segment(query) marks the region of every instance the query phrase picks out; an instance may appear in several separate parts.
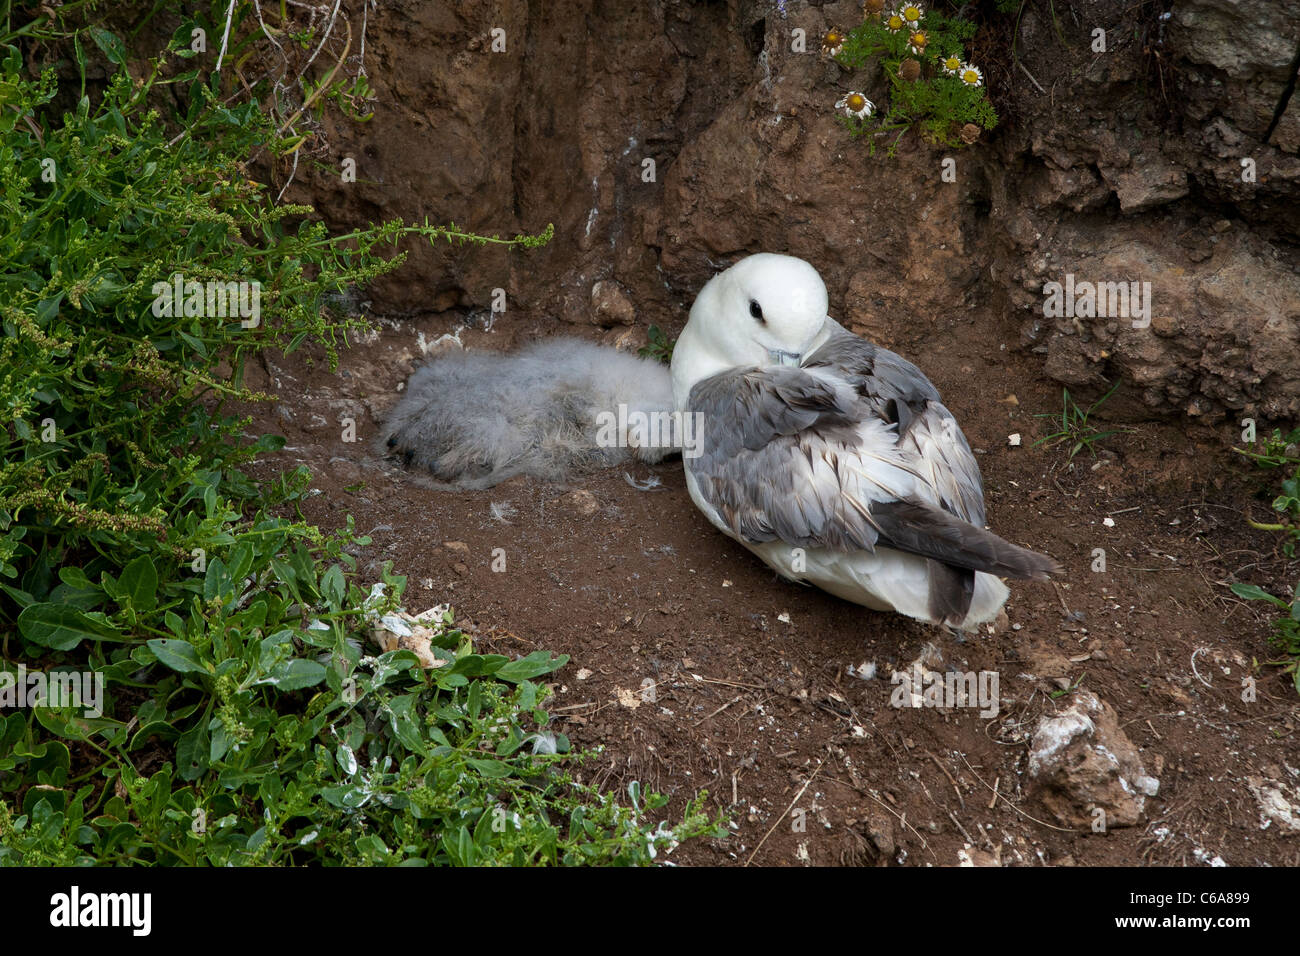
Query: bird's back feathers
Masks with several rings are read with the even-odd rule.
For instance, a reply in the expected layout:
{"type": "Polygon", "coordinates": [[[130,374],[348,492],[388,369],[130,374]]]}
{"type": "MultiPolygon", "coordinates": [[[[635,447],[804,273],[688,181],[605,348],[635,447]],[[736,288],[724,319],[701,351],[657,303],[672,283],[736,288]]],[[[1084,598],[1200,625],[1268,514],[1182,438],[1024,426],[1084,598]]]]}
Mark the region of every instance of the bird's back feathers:
{"type": "Polygon", "coordinates": [[[998,611],[1006,589],[980,577],[999,576],[1041,580],[1061,569],[1050,558],[1007,542],[984,528],[983,481],[968,443],[931,382],[912,364],[834,326],[825,342],[798,368],[779,366],[728,369],[696,383],[689,393],[689,410],[703,417],[702,455],[684,460],[692,498],[716,526],[752,549],[780,571],[872,607],[882,604],[935,623],[968,626],[998,611]],[[805,553],[798,563],[787,558],[793,548],[805,553]]]}

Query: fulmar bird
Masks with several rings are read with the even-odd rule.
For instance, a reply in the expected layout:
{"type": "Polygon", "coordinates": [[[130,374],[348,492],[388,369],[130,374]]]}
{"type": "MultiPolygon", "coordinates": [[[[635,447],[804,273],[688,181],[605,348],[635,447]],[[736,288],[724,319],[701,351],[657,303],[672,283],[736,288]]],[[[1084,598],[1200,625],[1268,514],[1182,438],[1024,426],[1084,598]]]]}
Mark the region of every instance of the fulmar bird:
{"type": "Polygon", "coordinates": [[[1014,545],[986,530],[981,473],[965,437],[928,378],[910,362],[851,333],[829,317],[827,291],[817,271],[803,259],[761,253],[743,259],[708,282],[698,296],[675,348],[670,372],[677,409],[694,415],[702,436],[698,455],[684,457],[686,484],[693,501],[715,527],[746,546],[785,578],[811,583],[839,597],[878,610],[892,610],[926,622],[967,630],[995,618],[1010,593],[1000,577],[1042,580],[1061,569],[1050,557],[1014,545]]]}

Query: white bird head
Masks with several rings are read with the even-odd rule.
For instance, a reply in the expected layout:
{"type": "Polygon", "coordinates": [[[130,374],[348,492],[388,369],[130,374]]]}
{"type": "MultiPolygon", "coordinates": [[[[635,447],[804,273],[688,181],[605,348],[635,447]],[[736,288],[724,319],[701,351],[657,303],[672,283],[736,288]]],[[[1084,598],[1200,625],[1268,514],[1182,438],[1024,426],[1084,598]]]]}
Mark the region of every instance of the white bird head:
{"type": "Polygon", "coordinates": [[[825,285],[813,266],[801,259],[784,255],[761,253],[744,258],[708,282],[698,296],[673,354],[674,395],[681,408],[686,395],[695,383],[726,368],[753,366],[799,365],[824,330],[828,316],[828,299],[825,285]]]}

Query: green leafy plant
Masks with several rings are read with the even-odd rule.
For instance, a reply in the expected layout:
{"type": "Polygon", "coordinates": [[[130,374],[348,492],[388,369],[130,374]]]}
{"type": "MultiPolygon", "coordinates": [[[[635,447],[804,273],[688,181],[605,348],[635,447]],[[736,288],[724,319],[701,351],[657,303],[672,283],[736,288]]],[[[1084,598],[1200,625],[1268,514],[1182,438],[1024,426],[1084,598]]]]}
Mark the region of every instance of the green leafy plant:
{"type": "Polygon", "coordinates": [[[1049,692],[1049,697],[1055,700],[1073,693],[1081,686],[1086,676],[1086,671],[1080,675],[1079,679],[1066,688],[1062,688],[1049,692]]]}
{"type": "Polygon", "coordinates": [[[1252,527],[1262,530],[1283,532],[1286,536],[1282,546],[1283,552],[1289,557],[1295,557],[1300,540],[1300,467],[1290,477],[1281,482],[1281,493],[1272,503],[1273,510],[1279,514],[1279,520],[1272,522],[1250,522],[1252,527]]]}
{"type": "MultiPolygon", "coordinates": [[[[1130,431],[1124,428],[1099,431],[1090,421],[1090,416],[1115,393],[1121,383],[1117,382],[1108,392],[1084,410],[1071,397],[1068,389],[1063,389],[1063,407],[1059,417],[1059,428],[1035,442],[1033,448],[1042,445],[1053,447],[1062,444],[1069,444],[1068,460],[1072,461],[1077,454],[1086,449],[1093,458],[1096,454],[1095,444],[1116,434],[1130,431]]],[[[1036,414],[1035,417],[1058,420],[1058,416],[1053,413],[1036,414]]]]}
{"type": "Polygon", "coordinates": [[[1284,435],[1280,429],[1274,429],[1271,435],[1262,438],[1258,449],[1233,448],[1235,452],[1249,458],[1263,468],[1277,468],[1300,463],[1300,427],[1284,435]]]}
{"type": "MultiPolygon", "coordinates": [[[[1269,470],[1282,469],[1291,473],[1280,482],[1280,492],[1270,504],[1279,517],[1276,521],[1267,522],[1247,521],[1253,529],[1280,532],[1284,536],[1280,546],[1285,557],[1295,558],[1300,547],[1300,428],[1285,434],[1276,428],[1270,436],[1263,438],[1257,450],[1236,448],[1237,452],[1254,461],[1259,467],[1269,470]]],[[[1274,622],[1273,642],[1284,655],[1279,663],[1285,673],[1291,674],[1296,690],[1300,694],[1300,580],[1298,580],[1291,598],[1287,600],[1277,597],[1255,584],[1236,582],[1231,585],[1232,592],[1241,598],[1265,602],[1283,613],[1274,622]]]]}
{"type": "Polygon", "coordinates": [[[869,148],[874,153],[876,136],[898,130],[886,149],[893,156],[904,132],[916,126],[927,141],[950,149],[972,144],[980,133],[995,128],[998,119],[983,84],[982,75],[967,62],[965,48],[976,31],[974,22],[933,11],[923,11],[914,25],[903,18],[901,6],[870,17],[844,37],[834,59],[850,70],[866,69],[874,63],[889,84],[889,102],[883,109],[853,110],[857,102],[837,104],[848,113],[838,118],[854,137],[870,137],[869,148]]]}
{"type": "Polygon", "coordinates": [[[647,332],[648,344],[638,349],[638,354],[643,357],[651,358],[666,364],[671,362],[675,340],[669,340],[664,332],[656,325],[651,324],[647,332]]]}
{"type": "MultiPolygon", "coordinates": [[[[444,226],[396,221],[332,236],[308,207],[280,205],[244,169],[258,147],[293,137],[249,99],[238,103],[213,80],[175,67],[189,36],[183,27],[163,54],[132,77],[122,68],[94,95],[73,90],[68,110],[55,107],[60,84],[51,70],[31,80],[14,45],[0,51],[0,616],[0,864],[418,864],[649,863],[683,839],[720,832],[692,800],[674,825],[661,814],[666,799],[631,786],[625,798],[595,791],[572,777],[584,760],[551,725],[544,678],[566,662],[543,651],[515,660],[477,648],[444,611],[430,624],[432,669],[408,651],[371,652],[368,630],[399,609],[404,579],[385,568],[378,583],[358,580],[354,554],[370,543],[351,524],[332,534],[286,516],[310,490],[311,474],[303,467],[258,484],[243,470],[249,461],[284,445],[278,436],[245,436],[249,422],[229,412],[230,402],[266,399],[243,386],[244,365],[262,350],[318,345],[329,359],[368,323],[341,309],[347,292],[400,265],[399,240],[539,246],[552,232],[504,239],[444,226]],[[244,283],[261,291],[258,319],[212,310],[213,299],[187,299],[197,309],[158,307],[175,283],[244,283]],[[25,672],[79,677],[79,697],[17,703],[17,676],[25,672]]],[[[124,41],[97,26],[62,34],[41,25],[43,40],[64,43],[83,78],[91,50],[124,68],[124,41]]]]}
{"type": "Polygon", "coordinates": [[[1279,610],[1282,615],[1274,621],[1273,643],[1283,653],[1283,660],[1272,662],[1280,667],[1283,674],[1289,674],[1296,691],[1300,695],[1300,581],[1296,586],[1291,600],[1287,601],[1273,595],[1254,584],[1235,582],[1229,587],[1235,595],[1247,600],[1263,601],[1279,610]]]}
{"type": "MultiPolygon", "coordinates": [[[[548,728],[547,689],[536,681],[568,662],[542,650],[516,660],[479,652],[440,608],[428,621],[437,669],[422,670],[414,653],[402,649],[368,657],[349,639],[359,618],[374,620],[399,598],[404,580],[384,571],[384,586],[365,596],[347,580],[346,533],[315,547],[301,540],[306,529],[264,517],[237,535],[227,563],[215,557],[199,582],[157,589],[147,556],[99,587],[72,573],[83,608],[167,606],[164,636],[118,646],[96,670],[133,697],[132,714],[88,718],[71,708],[41,708],[0,719],[0,792],[13,791],[17,812],[0,800],[0,865],[121,863],[241,865],[362,864],[645,864],[692,836],[718,833],[694,800],[677,826],[650,819],[667,800],[632,787],[626,804],[573,781],[568,740],[548,728]],[[141,768],[161,749],[174,750],[175,759],[148,773],[141,768]]],[[[98,629],[81,640],[102,642],[108,634],[98,629]]],[[[54,635],[53,622],[36,636],[54,635]]]]}

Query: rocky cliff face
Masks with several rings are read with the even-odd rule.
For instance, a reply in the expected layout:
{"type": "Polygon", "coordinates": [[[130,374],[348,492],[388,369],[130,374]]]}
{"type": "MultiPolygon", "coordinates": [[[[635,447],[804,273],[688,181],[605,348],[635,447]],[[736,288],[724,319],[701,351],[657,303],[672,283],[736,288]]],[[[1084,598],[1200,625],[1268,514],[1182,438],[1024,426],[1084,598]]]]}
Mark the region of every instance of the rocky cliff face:
{"type": "Polygon", "coordinates": [[[1088,53],[1062,61],[1049,19],[1033,13],[1023,23],[1020,43],[1030,88],[1019,87],[1016,104],[1021,121],[999,145],[1011,174],[998,183],[1007,266],[989,270],[1023,320],[1021,342],[1045,357],[1046,372],[1068,385],[1081,386],[1120,376],[1140,386],[1143,402],[1151,410],[1215,418],[1238,413],[1293,419],[1300,414],[1300,290],[1295,243],[1300,236],[1300,100],[1288,101],[1300,40],[1300,3],[1187,0],[1139,25],[1124,21],[1122,4],[1080,3],[1063,20],[1064,35],[1088,53]],[[1150,281],[1150,327],[1136,328],[1127,320],[1042,315],[1043,285],[1070,275],[1088,282],[1150,281]],[[1096,25],[1107,29],[1107,52],[1093,53],[1088,39],[1096,25]]]}
{"type": "Polygon", "coordinates": [[[510,308],[584,325],[660,324],[677,330],[696,288],[713,272],[749,251],[785,251],[814,261],[827,281],[837,317],[887,345],[909,349],[959,328],[968,314],[999,323],[1059,381],[1078,387],[1123,377],[1150,412],[1204,417],[1300,418],[1300,96],[1289,102],[1300,46],[1300,0],[1177,0],[1172,4],[1092,1],[1025,4],[1019,17],[985,9],[971,55],[983,64],[1004,122],[974,148],[946,153],[907,136],[896,157],[871,156],[836,123],[832,104],[851,87],[881,101],[888,93],[876,70],[850,74],[818,53],[818,37],[828,26],[851,27],[862,18],[859,3],[684,2],[393,0],[370,21],[366,47],[379,106],[373,122],[328,130],[334,153],[357,157],[359,183],[341,184],[317,174],[294,187],[337,222],[424,216],[487,232],[535,231],[554,221],[557,238],[540,252],[413,248],[410,265],[375,289],[375,309],[414,314],[489,305],[494,288],[505,288],[510,308]],[[1150,283],[1148,316],[1044,315],[1044,283],[1150,283]],[[791,49],[794,29],[807,31],[807,53],[791,49]],[[492,51],[493,28],[504,30],[505,52],[492,51]],[[1106,50],[1095,50],[1097,29],[1105,30],[1106,50]]]}

